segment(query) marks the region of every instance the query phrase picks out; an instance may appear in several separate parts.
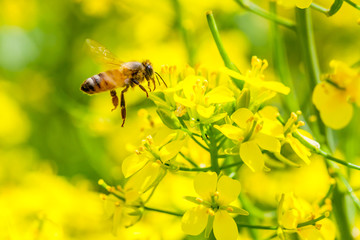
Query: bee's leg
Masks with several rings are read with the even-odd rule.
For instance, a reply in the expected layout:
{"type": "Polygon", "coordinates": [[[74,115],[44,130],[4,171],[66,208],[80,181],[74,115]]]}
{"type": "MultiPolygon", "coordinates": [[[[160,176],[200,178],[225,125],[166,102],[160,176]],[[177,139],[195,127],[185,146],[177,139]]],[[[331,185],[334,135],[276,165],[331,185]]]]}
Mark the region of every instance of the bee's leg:
{"type": "Polygon", "coordinates": [[[154,78],[151,78],[152,84],[153,82],[154,87],[153,92],[156,88],[156,84],[154,78]]]}
{"type": "Polygon", "coordinates": [[[126,116],[126,111],[125,102],[124,93],[128,90],[129,86],[128,84],[126,87],[126,88],[121,91],[121,100],[120,104],[121,108],[121,113],[123,122],[122,123],[122,127],[123,127],[125,122],[126,116]]]}
{"type": "Polygon", "coordinates": [[[151,93],[151,91],[150,82],[151,81],[147,80],[148,84],[148,88],[151,93]]]}
{"type": "Polygon", "coordinates": [[[131,81],[137,85],[146,93],[146,94],[148,98],[148,92],[147,91],[137,80],[133,79],[131,81]]]}
{"type": "Polygon", "coordinates": [[[110,93],[110,94],[112,98],[112,102],[114,107],[111,111],[115,110],[117,107],[119,103],[119,98],[118,100],[117,94],[115,90],[111,90],[110,93]]]}

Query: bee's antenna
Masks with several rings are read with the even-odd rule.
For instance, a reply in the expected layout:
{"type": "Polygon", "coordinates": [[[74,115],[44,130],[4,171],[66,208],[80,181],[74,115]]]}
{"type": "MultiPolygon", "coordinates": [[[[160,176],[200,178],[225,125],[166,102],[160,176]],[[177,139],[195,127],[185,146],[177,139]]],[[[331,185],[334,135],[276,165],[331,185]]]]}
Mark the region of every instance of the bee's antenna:
{"type": "Polygon", "coordinates": [[[159,82],[158,76],[159,78],[160,76],[160,78],[166,87],[167,87],[167,85],[159,73],[155,72],[156,76],[156,77],[158,81],[159,82]]]}

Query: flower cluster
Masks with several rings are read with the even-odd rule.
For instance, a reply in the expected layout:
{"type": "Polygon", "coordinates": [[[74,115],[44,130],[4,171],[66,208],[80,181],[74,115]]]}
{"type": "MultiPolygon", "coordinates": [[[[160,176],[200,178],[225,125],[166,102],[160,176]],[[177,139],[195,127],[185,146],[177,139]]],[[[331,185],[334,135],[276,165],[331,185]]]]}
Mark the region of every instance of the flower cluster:
{"type": "MultiPolygon", "coordinates": [[[[288,119],[284,121],[277,107],[267,104],[278,94],[289,94],[289,89],[281,83],[267,80],[263,72],[268,66],[268,61],[253,57],[251,61],[251,69],[242,74],[223,67],[221,73],[198,67],[194,69],[187,67],[184,72],[177,73],[175,67],[164,67],[162,72],[170,84],[169,88],[152,94],[150,98],[156,103],[158,116],[166,127],[152,127],[140,147],[122,161],[122,171],[126,180],[122,187],[114,188],[105,186],[112,196],[105,197],[115,224],[122,215],[126,227],[140,220],[147,205],[169,171],[175,174],[182,172],[200,172],[194,178],[194,190],[200,197],[185,196],[185,199],[198,205],[182,213],[170,213],[177,216],[182,216],[182,230],[189,235],[203,234],[207,238],[212,234],[219,240],[231,239],[236,240],[239,234],[238,223],[233,218],[252,214],[239,207],[240,183],[237,179],[236,171],[227,172],[228,168],[235,166],[239,167],[243,164],[254,172],[270,171],[279,167],[299,167],[310,164],[311,151],[321,148],[313,139],[310,133],[301,128],[306,124],[299,120],[300,111],[291,113],[288,119]],[[235,89],[230,80],[244,82],[244,89],[235,89]],[[200,147],[204,153],[197,155],[196,159],[192,159],[196,146],[200,147]],[[199,155],[210,160],[201,163],[199,155]]],[[[279,229],[279,236],[285,236],[289,230],[296,230],[297,225],[308,219],[308,212],[288,203],[290,198],[280,200],[278,221],[279,229]]]]}

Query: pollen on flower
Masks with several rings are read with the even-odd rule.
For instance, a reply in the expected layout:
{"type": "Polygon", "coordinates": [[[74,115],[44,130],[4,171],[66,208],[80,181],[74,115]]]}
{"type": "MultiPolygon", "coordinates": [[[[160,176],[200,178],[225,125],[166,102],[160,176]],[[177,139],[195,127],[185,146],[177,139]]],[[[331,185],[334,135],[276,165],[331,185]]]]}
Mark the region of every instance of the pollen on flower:
{"type": "Polygon", "coordinates": [[[148,135],[146,138],[147,142],[151,145],[153,144],[153,139],[151,135],[148,135]]]}
{"type": "Polygon", "coordinates": [[[204,201],[204,200],[198,197],[195,199],[195,200],[200,203],[203,203],[204,201]]]}
{"type": "Polygon", "coordinates": [[[216,197],[220,196],[219,195],[219,192],[217,191],[215,192],[214,192],[213,196],[216,197]]]}
{"type": "Polygon", "coordinates": [[[106,200],[107,199],[107,195],[103,194],[101,194],[99,195],[101,200],[106,200]]]}
{"type": "Polygon", "coordinates": [[[177,117],[181,117],[186,114],[187,110],[186,112],[186,107],[183,105],[179,103],[176,103],[177,109],[176,107],[175,114],[177,117]]]}
{"type": "Polygon", "coordinates": [[[116,201],[115,203],[114,201],[114,205],[117,207],[121,206],[121,202],[120,201],[116,201]]]}
{"type": "Polygon", "coordinates": [[[296,126],[299,127],[305,126],[305,122],[301,121],[299,121],[296,126]]]}
{"type": "Polygon", "coordinates": [[[322,226],[322,224],[315,224],[315,228],[318,230],[320,230],[322,226]]]}
{"type": "Polygon", "coordinates": [[[232,207],[228,206],[226,210],[229,212],[233,212],[234,210],[232,207]]]}
{"type": "Polygon", "coordinates": [[[214,210],[213,210],[209,208],[208,210],[207,208],[207,213],[212,216],[216,215],[215,214],[214,210]]]}
{"type": "Polygon", "coordinates": [[[298,117],[296,113],[292,112],[291,114],[291,118],[293,121],[297,121],[298,117]]]}
{"type": "Polygon", "coordinates": [[[256,133],[261,131],[263,127],[263,125],[261,124],[257,124],[255,128],[255,131],[256,133]]]}
{"type": "Polygon", "coordinates": [[[103,179],[99,179],[98,181],[98,185],[102,185],[105,184],[104,180],[103,179]]]}
{"type": "Polygon", "coordinates": [[[256,117],[252,116],[246,120],[246,123],[249,123],[255,120],[255,118],[256,117]]]}

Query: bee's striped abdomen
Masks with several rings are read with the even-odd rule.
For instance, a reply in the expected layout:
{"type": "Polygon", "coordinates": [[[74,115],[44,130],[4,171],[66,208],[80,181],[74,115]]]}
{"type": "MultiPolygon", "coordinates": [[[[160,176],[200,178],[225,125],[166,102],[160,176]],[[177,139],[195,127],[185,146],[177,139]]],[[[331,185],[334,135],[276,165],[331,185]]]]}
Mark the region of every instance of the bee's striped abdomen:
{"type": "Polygon", "coordinates": [[[119,80],[116,78],[119,78],[120,74],[119,75],[119,70],[108,70],[110,71],[103,72],[93,76],[85,80],[80,89],[86,93],[91,94],[111,90],[117,87],[119,87],[119,80]]]}

